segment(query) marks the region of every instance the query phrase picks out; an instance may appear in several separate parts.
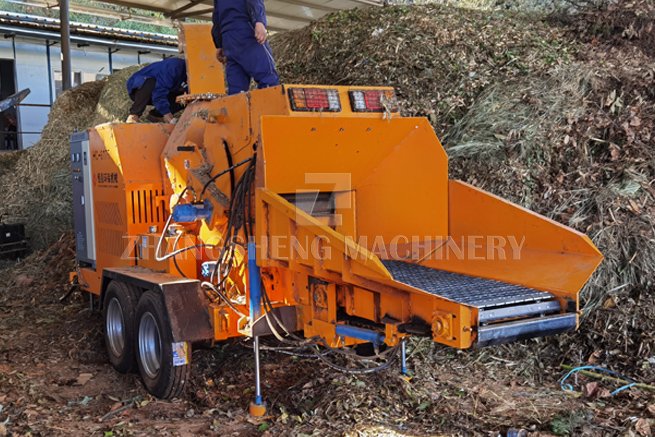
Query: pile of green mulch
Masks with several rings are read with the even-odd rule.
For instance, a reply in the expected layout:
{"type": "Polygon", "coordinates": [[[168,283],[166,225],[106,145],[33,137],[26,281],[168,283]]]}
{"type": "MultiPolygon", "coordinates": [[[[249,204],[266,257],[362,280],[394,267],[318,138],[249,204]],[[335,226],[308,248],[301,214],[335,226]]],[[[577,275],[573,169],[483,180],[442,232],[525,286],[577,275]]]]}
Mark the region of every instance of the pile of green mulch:
{"type": "Polygon", "coordinates": [[[581,362],[594,355],[594,361],[645,378],[655,377],[655,227],[655,97],[654,8],[652,2],[622,0],[602,9],[594,7],[566,16],[532,16],[440,6],[399,6],[338,12],[299,30],[274,36],[272,44],[282,78],[288,83],[395,86],[405,115],[428,116],[449,153],[451,177],[462,179],[588,234],[607,258],[582,293],[586,313],[579,333],[554,339],[560,352],[548,358],[551,364],[562,359],[581,362]]]}

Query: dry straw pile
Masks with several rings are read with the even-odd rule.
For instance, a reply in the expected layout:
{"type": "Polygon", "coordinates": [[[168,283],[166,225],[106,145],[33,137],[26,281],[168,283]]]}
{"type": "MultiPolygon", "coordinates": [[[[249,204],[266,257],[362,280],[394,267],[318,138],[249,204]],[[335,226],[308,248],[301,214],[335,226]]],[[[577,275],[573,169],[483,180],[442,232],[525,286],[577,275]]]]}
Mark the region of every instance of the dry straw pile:
{"type": "Polygon", "coordinates": [[[2,161],[12,161],[12,166],[0,170],[0,185],[3,191],[3,201],[0,205],[0,214],[5,222],[24,222],[32,247],[44,247],[58,240],[62,233],[70,229],[72,220],[69,139],[73,132],[85,129],[91,125],[100,93],[104,85],[104,80],[84,84],[72,90],[63,93],[56,101],[50,113],[48,122],[38,143],[25,151],[9,153],[2,161]]]}
{"type": "Polygon", "coordinates": [[[133,66],[125,68],[116,73],[109,76],[106,83],[101,92],[98,103],[95,110],[95,115],[92,126],[108,122],[123,122],[129,113],[129,109],[132,103],[127,92],[126,83],[130,76],[143,66],[133,66]]]}

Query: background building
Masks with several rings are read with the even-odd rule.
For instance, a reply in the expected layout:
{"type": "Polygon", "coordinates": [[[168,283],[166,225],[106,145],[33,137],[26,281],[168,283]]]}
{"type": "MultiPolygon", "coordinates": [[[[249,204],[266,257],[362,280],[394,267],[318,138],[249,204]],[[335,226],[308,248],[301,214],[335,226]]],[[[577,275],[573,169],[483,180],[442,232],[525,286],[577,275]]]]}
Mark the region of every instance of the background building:
{"type": "MultiPolygon", "coordinates": [[[[59,20],[24,14],[0,12],[0,100],[28,87],[32,93],[17,107],[17,111],[5,111],[0,117],[0,149],[28,148],[38,140],[42,129],[46,122],[51,105],[62,90],[61,54],[60,49],[59,20]]],[[[122,68],[133,65],[153,62],[177,54],[177,40],[175,36],[78,23],[71,23],[71,53],[73,86],[100,79],[122,68]]]]}

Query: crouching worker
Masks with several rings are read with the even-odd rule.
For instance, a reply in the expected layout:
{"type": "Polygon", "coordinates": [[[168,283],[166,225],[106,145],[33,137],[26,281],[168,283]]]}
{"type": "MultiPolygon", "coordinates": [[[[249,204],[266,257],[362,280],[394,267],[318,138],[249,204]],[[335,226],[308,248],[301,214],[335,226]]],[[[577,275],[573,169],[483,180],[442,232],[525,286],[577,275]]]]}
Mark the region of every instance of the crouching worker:
{"type": "Polygon", "coordinates": [[[127,91],[133,103],[127,121],[129,123],[137,123],[148,105],[154,105],[154,109],[149,112],[147,119],[153,122],[174,122],[174,114],[183,108],[176,102],[176,98],[185,92],[187,78],[185,60],[172,57],[146,66],[132,75],[127,82],[127,91]]]}
{"type": "Polygon", "coordinates": [[[259,88],[264,88],[279,85],[279,80],[270,46],[267,41],[267,22],[265,13],[264,0],[214,0],[212,36],[217,50],[216,54],[219,61],[225,64],[225,70],[228,86],[228,94],[234,94],[249,90],[252,78],[256,82],[259,88]]]}

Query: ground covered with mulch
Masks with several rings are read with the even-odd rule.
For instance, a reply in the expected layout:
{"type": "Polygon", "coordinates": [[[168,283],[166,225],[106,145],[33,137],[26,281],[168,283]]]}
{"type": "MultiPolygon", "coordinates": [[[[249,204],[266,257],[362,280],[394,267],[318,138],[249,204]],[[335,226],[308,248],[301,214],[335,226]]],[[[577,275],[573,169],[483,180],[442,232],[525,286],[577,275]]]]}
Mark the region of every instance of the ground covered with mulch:
{"type": "Polygon", "coordinates": [[[572,395],[561,390],[558,381],[563,369],[548,364],[559,351],[553,344],[529,340],[513,347],[513,357],[501,348],[489,348],[478,351],[457,351],[434,344],[426,339],[413,341],[409,348],[409,366],[414,378],[408,381],[400,375],[398,365],[372,375],[352,375],[336,372],[315,359],[264,352],[262,356],[263,385],[270,415],[258,421],[247,416],[247,404],[253,397],[254,362],[250,345],[236,340],[213,349],[197,348],[194,352],[192,378],[183,398],[169,402],[154,399],[143,389],[136,374],[119,375],[107,362],[102,338],[101,315],[90,310],[88,300],[77,292],[62,301],[68,290],[66,279],[73,266],[71,245],[73,236],[66,234],[52,246],[3,271],[0,298],[0,435],[182,435],[336,435],[359,436],[470,435],[503,435],[511,428],[524,428],[534,436],[559,435],[614,435],[618,433],[645,435],[655,414],[654,398],[646,391],[633,388],[613,397],[608,394],[621,383],[582,377],[571,380],[577,392],[572,395]]]}
{"type": "Polygon", "coordinates": [[[264,388],[271,415],[260,422],[249,419],[245,411],[252,392],[253,371],[252,354],[247,344],[237,342],[193,352],[193,377],[183,399],[162,403],[146,394],[135,375],[119,375],[106,364],[100,318],[77,293],[60,302],[73,261],[68,180],[68,134],[96,122],[118,120],[125,116],[116,101],[126,76],[84,86],[63,94],[54,108],[42,142],[30,151],[0,157],[0,174],[6,201],[0,208],[27,222],[36,246],[46,248],[15,265],[7,265],[0,275],[0,425],[0,434],[185,435],[189,434],[252,435],[418,435],[461,434],[498,435],[511,427],[528,429],[533,435],[650,435],[655,423],[655,399],[647,387],[634,387],[611,397],[619,382],[582,376],[572,380],[576,395],[562,391],[557,380],[565,373],[562,364],[604,366],[647,384],[655,381],[655,136],[655,8],[651,0],[620,1],[604,9],[582,9],[574,15],[527,16],[518,12],[476,11],[444,6],[399,6],[335,13],[301,30],[275,36],[272,44],[284,82],[396,86],[404,114],[427,116],[449,152],[452,177],[463,179],[588,234],[607,257],[583,292],[584,316],[580,331],[558,337],[460,353],[422,340],[410,344],[410,366],[416,376],[409,382],[399,376],[397,367],[370,376],[338,373],[316,360],[267,352],[263,356],[264,388]]]}

